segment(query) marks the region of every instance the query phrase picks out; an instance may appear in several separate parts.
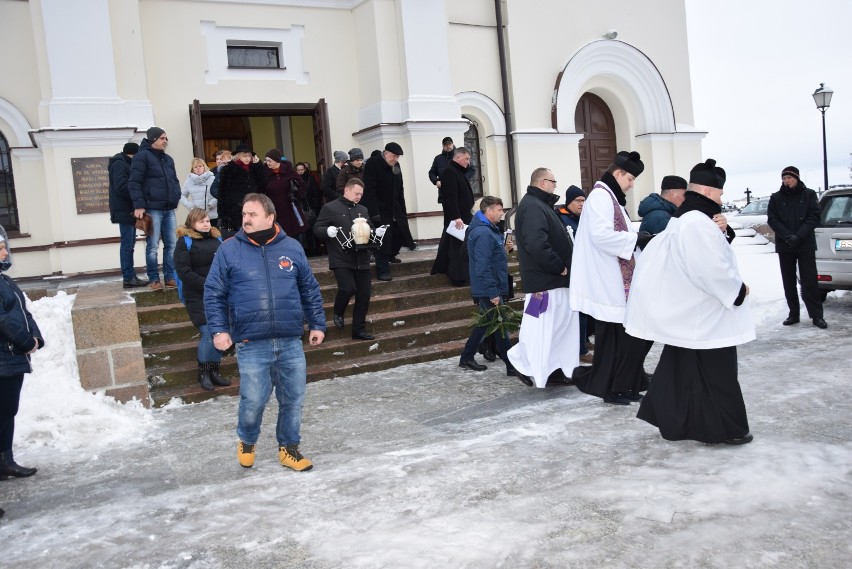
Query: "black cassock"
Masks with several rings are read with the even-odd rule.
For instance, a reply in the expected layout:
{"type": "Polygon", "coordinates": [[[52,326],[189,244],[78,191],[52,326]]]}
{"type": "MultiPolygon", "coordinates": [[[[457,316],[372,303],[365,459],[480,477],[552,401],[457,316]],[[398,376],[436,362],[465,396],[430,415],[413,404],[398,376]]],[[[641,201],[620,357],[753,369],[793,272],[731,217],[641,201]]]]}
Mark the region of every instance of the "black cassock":
{"type": "Polygon", "coordinates": [[[641,403],[637,417],[659,428],[662,437],[668,440],[694,440],[711,444],[721,443],[726,440],[745,436],[749,431],[745,406],[737,377],[737,355],[736,346],[702,350],[682,348],[666,345],[663,350],[649,389],[641,403]]]}
{"type": "Polygon", "coordinates": [[[469,279],[469,273],[468,260],[462,256],[462,242],[446,233],[447,225],[456,219],[461,219],[465,225],[469,225],[473,217],[472,210],[474,198],[471,186],[465,175],[465,168],[452,160],[441,176],[443,198],[442,205],[444,214],[443,229],[436,257],[430,274],[445,274],[455,284],[467,283],[469,279]]]}

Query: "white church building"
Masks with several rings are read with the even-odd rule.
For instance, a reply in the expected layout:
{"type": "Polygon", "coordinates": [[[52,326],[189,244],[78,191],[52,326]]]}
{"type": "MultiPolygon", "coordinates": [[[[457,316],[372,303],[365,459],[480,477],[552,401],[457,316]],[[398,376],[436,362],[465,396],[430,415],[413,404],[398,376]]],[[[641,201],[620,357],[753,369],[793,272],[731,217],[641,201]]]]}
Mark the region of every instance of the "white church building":
{"type": "MultiPolygon", "coordinates": [[[[638,150],[646,166],[627,202],[632,216],[641,198],[657,190],[664,175],[686,172],[701,159],[701,133],[694,126],[684,0],[656,0],[652,2],[551,0],[0,0],[0,223],[8,231],[15,258],[13,277],[119,272],[118,227],[109,222],[105,161],[155,124],[167,131],[181,184],[195,155],[212,163],[215,151],[248,142],[259,156],[277,147],[292,161],[308,161],[320,177],[334,151],[360,147],[366,155],[393,140],[401,145],[406,201],[415,240],[439,237],[443,220],[436,190],[426,175],[445,135],[474,150],[476,194],[501,196],[508,209],[524,195],[532,171],[540,165],[553,169],[560,193],[573,183],[588,191],[618,150],[638,150]]],[[[136,267],[144,267],[144,242],[136,246],[136,267]]],[[[180,224],[186,212],[176,212],[180,224]]]]}

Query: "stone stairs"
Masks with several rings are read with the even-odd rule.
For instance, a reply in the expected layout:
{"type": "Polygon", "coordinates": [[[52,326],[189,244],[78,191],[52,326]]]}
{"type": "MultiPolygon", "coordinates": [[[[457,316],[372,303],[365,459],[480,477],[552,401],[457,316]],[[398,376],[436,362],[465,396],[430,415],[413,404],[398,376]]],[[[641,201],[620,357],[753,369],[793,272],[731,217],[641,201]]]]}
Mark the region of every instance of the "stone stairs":
{"type": "MultiPolygon", "coordinates": [[[[309,381],[328,379],[450,357],[459,354],[470,331],[468,325],[474,310],[468,287],[451,287],[444,275],[429,275],[436,248],[400,254],[404,263],[392,265],[393,282],[374,281],[367,330],[377,338],[372,341],[351,340],[351,302],[346,314],[346,325],[342,330],[335,328],[331,320],[336,284],[325,257],[311,259],[312,268],[321,287],[328,328],[324,343],[317,347],[305,347],[309,381]]],[[[199,332],[191,323],[174,290],[144,291],[134,293],[151,396],[155,405],[162,406],[175,397],[187,402],[196,402],[220,395],[237,395],[239,390],[239,378],[232,349],[225,353],[221,367],[223,376],[232,380],[233,385],[210,392],[202,390],[197,381],[197,346],[199,332]]]]}

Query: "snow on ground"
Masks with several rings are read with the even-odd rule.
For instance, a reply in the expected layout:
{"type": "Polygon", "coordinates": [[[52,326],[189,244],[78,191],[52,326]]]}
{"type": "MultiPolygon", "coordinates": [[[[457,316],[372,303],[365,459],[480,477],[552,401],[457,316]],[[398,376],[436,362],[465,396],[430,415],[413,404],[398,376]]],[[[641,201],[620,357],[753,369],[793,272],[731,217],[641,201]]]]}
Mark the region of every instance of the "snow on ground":
{"type": "MultiPolygon", "coordinates": [[[[37,354],[36,373],[26,379],[16,442],[18,460],[41,468],[35,478],[0,482],[0,505],[8,511],[0,526],[4,563],[25,567],[120,567],[147,568],[268,567],[352,568],[395,567],[842,567],[852,565],[852,430],[848,344],[852,328],[852,294],[831,294],[826,304],[827,332],[809,325],[781,327],[786,311],[775,255],[767,247],[743,246],[737,249],[741,271],[752,292],[750,300],[759,339],[740,348],[740,376],[755,442],[742,448],[663,441],[654,428],[635,418],[636,406],[613,408],[572,388],[530,389],[501,373],[499,364],[481,374],[458,370],[456,358],[310,384],[306,401],[302,449],[317,465],[309,474],[284,471],[276,461],[273,406],[268,407],[255,469],[241,469],[235,461],[235,397],[150,411],[88,394],[78,387],[71,341],[62,348],[61,337],[70,337],[70,297],[40,300],[31,307],[51,347],[37,354]]],[[[661,348],[656,345],[645,367],[652,369],[661,348]]]]}

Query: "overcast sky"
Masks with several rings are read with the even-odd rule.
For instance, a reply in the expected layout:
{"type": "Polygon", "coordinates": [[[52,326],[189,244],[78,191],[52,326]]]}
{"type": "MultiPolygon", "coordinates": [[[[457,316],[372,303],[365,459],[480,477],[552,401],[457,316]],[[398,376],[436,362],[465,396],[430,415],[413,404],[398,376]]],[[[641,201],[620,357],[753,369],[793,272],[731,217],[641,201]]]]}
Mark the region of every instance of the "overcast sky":
{"type": "Polygon", "coordinates": [[[715,158],[728,174],[724,198],[731,200],[741,197],[747,186],[758,196],[767,196],[780,186],[780,172],[787,165],[797,166],[807,186],[814,189],[824,187],[821,114],[816,108],[812,95],[822,82],[835,91],[826,116],[829,185],[852,183],[849,170],[852,148],[852,0],[720,0],[708,1],[686,0],[691,70],[696,129],[709,132],[703,142],[704,158],[715,158]]]}

